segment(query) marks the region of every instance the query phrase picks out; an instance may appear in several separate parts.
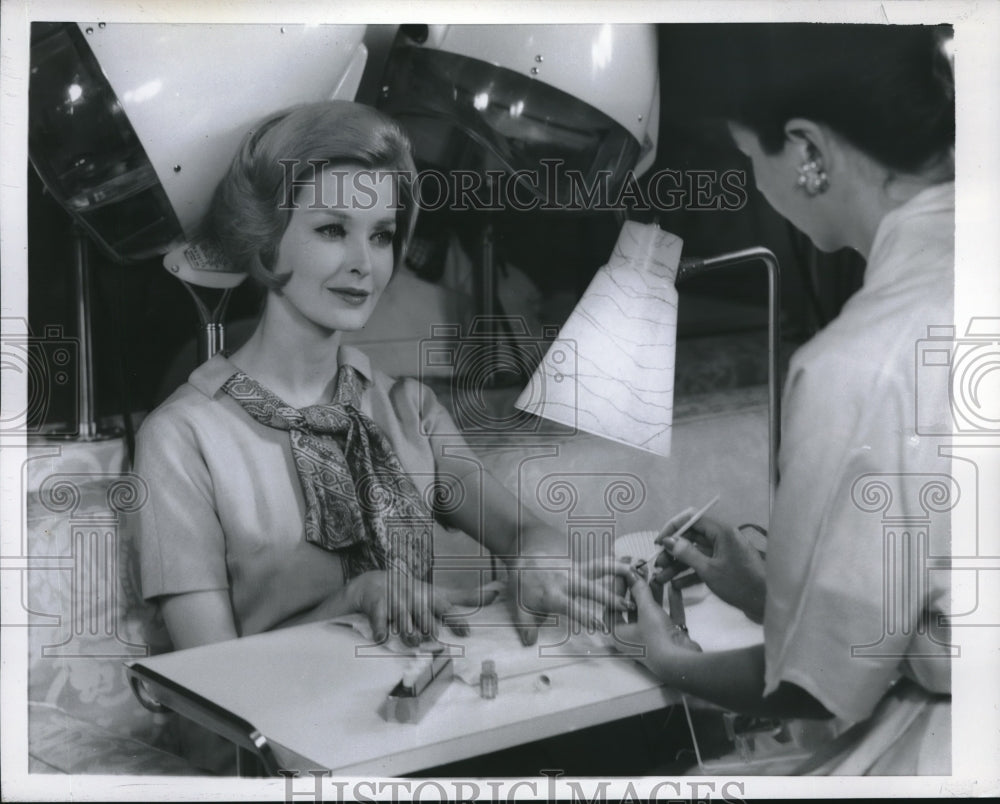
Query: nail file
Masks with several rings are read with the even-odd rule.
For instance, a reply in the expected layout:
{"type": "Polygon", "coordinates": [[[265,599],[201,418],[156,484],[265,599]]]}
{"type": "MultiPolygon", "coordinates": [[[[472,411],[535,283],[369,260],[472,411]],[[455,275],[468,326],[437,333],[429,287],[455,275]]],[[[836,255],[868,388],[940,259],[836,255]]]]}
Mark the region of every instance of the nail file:
{"type": "MultiPolygon", "coordinates": [[[[685,533],[715,504],[719,501],[721,495],[717,494],[690,516],[679,529],[675,531],[672,535],[677,538],[685,533]]],[[[655,562],[663,548],[658,546],[655,552],[648,557],[637,562],[636,566],[655,566],[655,562]]],[[[675,576],[674,580],[679,580],[693,574],[694,570],[687,570],[675,576]]],[[[665,534],[671,518],[657,534],[657,539],[665,534]]],[[[626,589],[625,602],[629,603],[631,599],[630,591],[626,589]]],[[[624,615],[625,622],[629,622],[627,611],[624,615]]]]}

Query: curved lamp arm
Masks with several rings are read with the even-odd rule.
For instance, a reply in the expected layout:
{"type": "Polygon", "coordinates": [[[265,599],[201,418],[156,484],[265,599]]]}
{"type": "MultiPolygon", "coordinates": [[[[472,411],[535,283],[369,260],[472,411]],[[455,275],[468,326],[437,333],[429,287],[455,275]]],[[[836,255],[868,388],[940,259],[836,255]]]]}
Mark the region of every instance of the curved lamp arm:
{"type": "Polygon", "coordinates": [[[777,457],[780,438],[780,276],[778,260],[770,250],[762,247],[755,247],[704,258],[687,258],[680,261],[676,284],[710,270],[745,262],[764,262],[768,272],[768,348],[769,456],[769,513],[773,513],[774,498],[778,479],[778,468],[777,457]]]}

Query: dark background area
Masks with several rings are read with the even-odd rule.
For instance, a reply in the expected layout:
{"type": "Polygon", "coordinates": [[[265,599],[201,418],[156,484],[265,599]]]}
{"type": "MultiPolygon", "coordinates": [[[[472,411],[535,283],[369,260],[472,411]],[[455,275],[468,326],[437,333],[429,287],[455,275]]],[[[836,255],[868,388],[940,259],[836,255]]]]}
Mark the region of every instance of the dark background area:
{"type": "MultiPolygon", "coordinates": [[[[706,68],[699,56],[705,39],[721,35],[719,25],[659,25],[662,94],[658,154],[652,170],[746,170],[747,204],[737,211],[685,209],[659,212],[659,226],[685,239],[684,256],[705,256],[761,244],[773,250],[781,263],[783,332],[789,351],[828,321],[859,285],[863,263],[854,253],[822,254],[778,216],[755,190],[749,165],[720,125],[700,119],[694,110],[706,68]]],[[[90,245],[88,251],[92,272],[92,309],[97,419],[111,427],[126,412],[134,416],[149,410],[164,395],[163,380],[168,368],[197,331],[197,313],[184,287],[164,270],[159,258],[121,266],[90,245]]],[[[537,212],[493,215],[498,259],[519,266],[545,295],[582,293],[596,270],[605,262],[617,238],[619,223],[611,213],[581,214],[537,212]]],[[[34,171],[28,166],[29,240],[28,275],[29,325],[36,337],[55,324],[65,337],[78,337],[74,229],[70,218],[47,193],[34,171]]],[[[680,340],[764,327],[767,298],[763,267],[741,266],[697,278],[681,286],[680,340]],[[736,302],[747,314],[731,317],[728,302],[736,302]]],[[[58,432],[76,417],[75,388],[53,389],[42,432],[58,432]]],[[[468,237],[482,226],[481,213],[465,213],[465,217],[423,216],[420,227],[453,227],[468,237]]],[[[234,294],[229,309],[229,319],[253,317],[258,304],[258,292],[246,282],[234,294]]],[[[378,82],[381,53],[370,47],[369,67],[357,99],[364,101],[378,82]]]]}

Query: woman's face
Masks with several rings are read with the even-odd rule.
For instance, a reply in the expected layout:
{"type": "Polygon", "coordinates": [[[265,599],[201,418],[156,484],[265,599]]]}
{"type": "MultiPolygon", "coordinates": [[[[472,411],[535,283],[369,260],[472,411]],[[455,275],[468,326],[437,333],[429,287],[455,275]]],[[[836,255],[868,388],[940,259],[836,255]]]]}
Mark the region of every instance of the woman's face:
{"type": "Polygon", "coordinates": [[[756,134],[748,128],[737,123],[729,122],[729,129],[738,149],[751,159],[756,187],[772,207],[793,225],[808,236],[819,249],[829,251],[840,248],[843,244],[833,242],[819,197],[810,197],[797,185],[798,169],[806,160],[806,155],[789,143],[779,152],[772,154],[765,152],[756,134]]]}
{"type": "Polygon", "coordinates": [[[366,324],[392,275],[394,265],[393,242],[396,226],[395,196],[391,172],[341,165],[325,167],[314,183],[302,184],[295,195],[295,206],[287,228],[280,241],[274,270],[276,274],[291,273],[291,277],[278,294],[293,311],[318,328],[328,332],[358,330],[366,324]]]}

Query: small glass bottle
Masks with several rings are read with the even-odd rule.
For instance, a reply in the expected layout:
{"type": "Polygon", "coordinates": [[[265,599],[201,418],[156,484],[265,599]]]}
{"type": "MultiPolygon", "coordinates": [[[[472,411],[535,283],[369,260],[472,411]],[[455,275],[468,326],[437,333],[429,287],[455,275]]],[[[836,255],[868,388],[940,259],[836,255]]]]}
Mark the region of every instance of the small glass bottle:
{"type": "Polygon", "coordinates": [[[496,671],[494,660],[487,659],[482,662],[480,680],[480,694],[483,699],[494,699],[498,691],[498,677],[496,671]]]}

